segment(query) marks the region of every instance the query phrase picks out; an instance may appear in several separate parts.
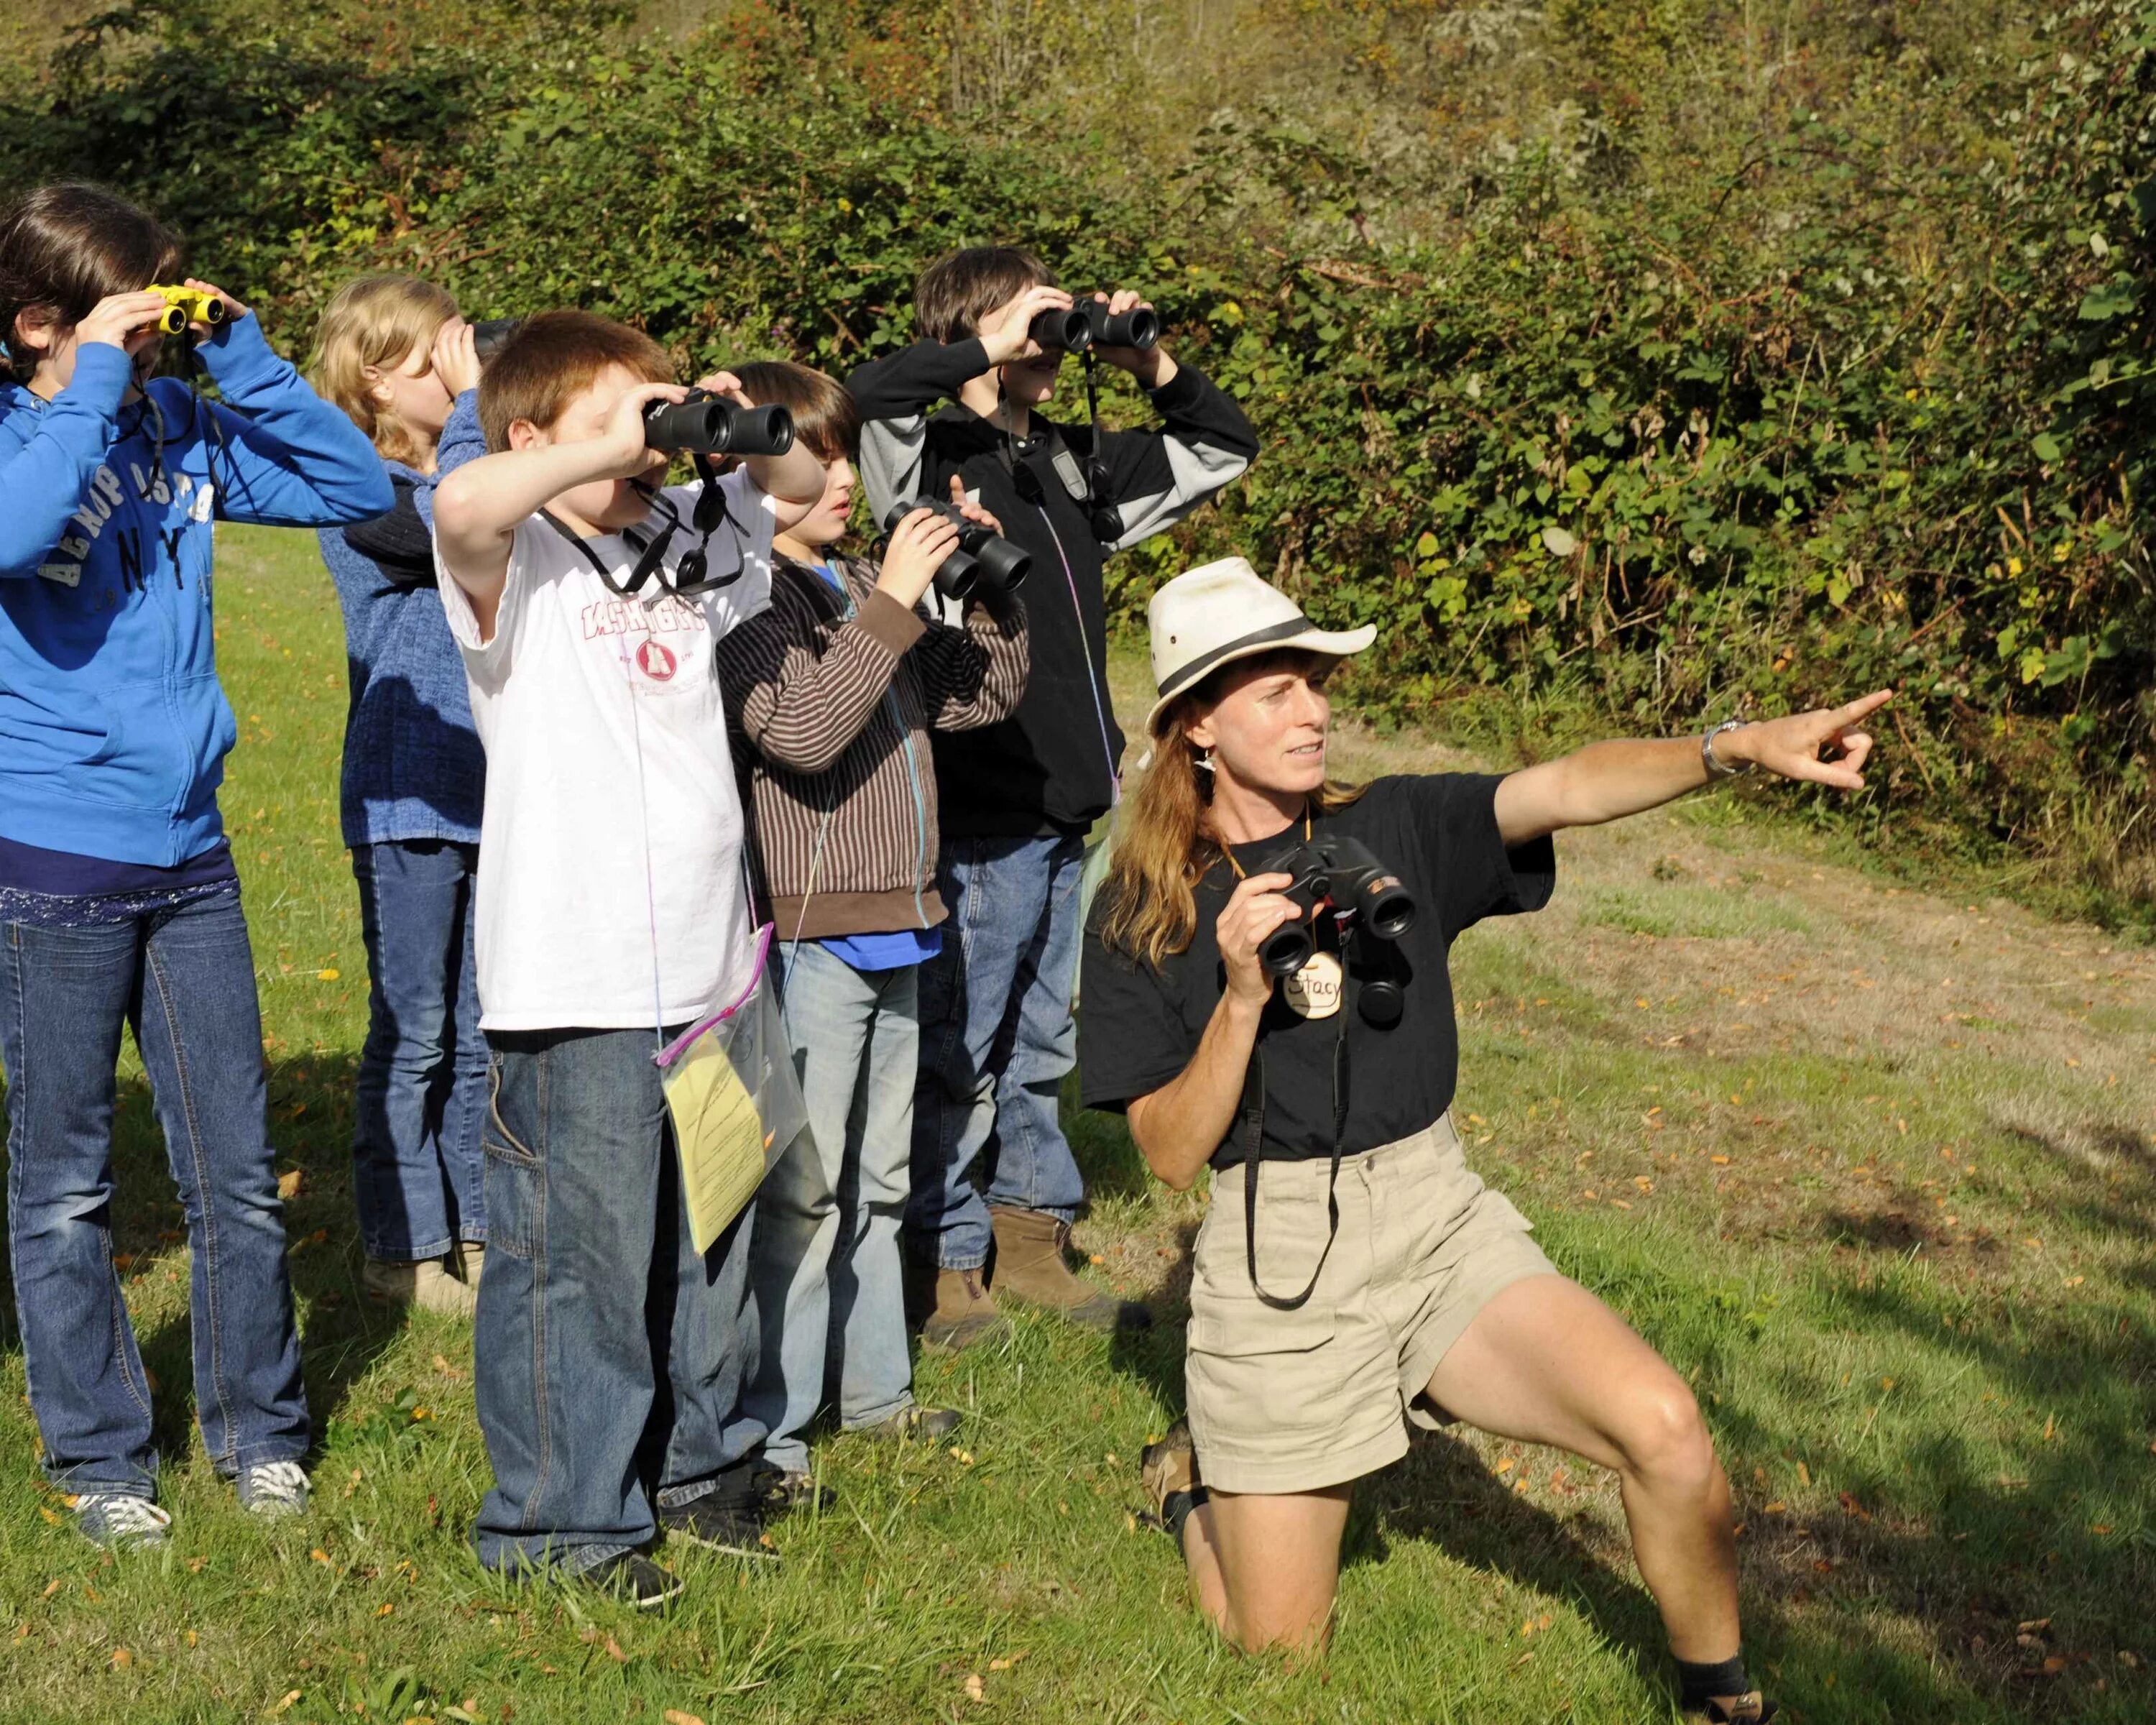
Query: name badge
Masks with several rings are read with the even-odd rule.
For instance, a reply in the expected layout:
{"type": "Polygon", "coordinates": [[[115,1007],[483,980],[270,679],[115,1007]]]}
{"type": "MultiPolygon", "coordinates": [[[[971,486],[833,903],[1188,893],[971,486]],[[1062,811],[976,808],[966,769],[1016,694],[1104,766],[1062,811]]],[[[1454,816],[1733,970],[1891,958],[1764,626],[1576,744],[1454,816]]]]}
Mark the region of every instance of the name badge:
{"type": "Polygon", "coordinates": [[[1281,996],[1291,1011],[1306,1019],[1326,1019],[1340,1012],[1344,995],[1344,970],[1337,955],[1327,951],[1315,952],[1298,971],[1281,981],[1281,996]]]}

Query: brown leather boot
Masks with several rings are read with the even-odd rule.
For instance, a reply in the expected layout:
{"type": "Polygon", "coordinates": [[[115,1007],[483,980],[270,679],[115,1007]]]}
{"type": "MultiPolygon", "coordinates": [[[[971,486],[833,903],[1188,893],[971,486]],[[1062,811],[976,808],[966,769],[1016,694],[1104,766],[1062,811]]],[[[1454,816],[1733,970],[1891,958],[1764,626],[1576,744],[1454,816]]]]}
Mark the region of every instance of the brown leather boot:
{"type": "Polygon", "coordinates": [[[925,1349],[952,1353],[1008,1332],[1008,1321],[998,1312],[978,1269],[938,1271],[935,1284],[935,1304],[922,1324],[920,1338],[925,1349]]]}
{"type": "Polygon", "coordinates": [[[1117,1301],[1079,1278],[1070,1269],[1065,1255],[1071,1225],[1045,1212],[1013,1208],[990,1209],[996,1250],[992,1285],[996,1293],[1035,1305],[1072,1322],[1101,1330],[1149,1328],[1152,1316],[1144,1306],[1117,1301]]]}

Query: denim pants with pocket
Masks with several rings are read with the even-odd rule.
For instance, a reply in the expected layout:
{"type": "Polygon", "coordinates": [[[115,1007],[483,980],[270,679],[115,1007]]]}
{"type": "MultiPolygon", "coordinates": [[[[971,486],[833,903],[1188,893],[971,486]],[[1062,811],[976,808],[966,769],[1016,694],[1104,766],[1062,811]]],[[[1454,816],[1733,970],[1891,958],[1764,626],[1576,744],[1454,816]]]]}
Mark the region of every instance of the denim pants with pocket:
{"type": "Polygon", "coordinates": [[[72,927],[0,922],[0,1054],[8,1077],[9,1244],[28,1392],[50,1480],[64,1488],[155,1495],[157,1469],[149,1388],[112,1256],[111,1222],[116,1189],[111,1140],[122,1024],[132,1026],[183,1208],[191,1254],[191,1322],[197,1414],[207,1450],[220,1473],[305,1455],[311,1434],[266,1106],[260,1018],[250,943],[237,886],[129,921],[72,927]]]}
{"type": "Polygon", "coordinates": [[[472,908],[478,847],[442,839],[362,845],[352,851],[369,969],[369,1025],[358,1069],[353,1144],[353,1188],[364,1249],[373,1260],[406,1262],[443,1257],[459,1242],[485,1240],[481,1141],[488,1096],[488,1050],[480,1029],[472,908]]]}
{"type": "Polygon", "coordinates": [[[875,1425],[911,1405],[911,1369],[905,1322],[900,1233],[907,1198],[911,1110],[919,1043],[916,965],[862,972],[812,940],[794,949],[786,971],[783,1017],[808,1108],[809,1125],[773,1167],[759,1191],[752,1273],[760,1337],[759,1366],[747,1406],[769,1429],[766,1459],[790,1472],[807,1470],[804,1432],[835,1375],[841,1427],[875,1425]]]}
{"type": "Polygon", "coordinates": [[[921,1051],[915,1107],[909,1230],[915,1250],[947,1269],[978,1268],[987,1262],[992,1240],[989,1206],[1030,1209],[1070,1221],[1084,1199],[1083,1181],[1059,1121],[1060,1085],[1075,1063],[1075,1032],[1071,1006],[1079,950],[1083,839],[1055,835],[1014,839],[953,837],[944,839],[937,885],[950,913],[941,952],[922,963],[920,986],[921,1051]],[[974,1181],[975,1162],[988,1166],[985,1197],[974,1181]]]}
{"type": "Polygon", "coordinates": [[[649,1541],[657,1531],[654,1507],[692,1502],[759,1445],[764,1432],[738,1405],[754,1358],[745,1307],[753,1202],[706,1255],[693,1249],[652,1029],[490,1033],[492,1103],[485,1134],[488,1255],[479,1291],[475,1339],[476,1406],[495,1477],[474,1527],[479,1559],[489,1568],[583,1570],[649,1541]]]}

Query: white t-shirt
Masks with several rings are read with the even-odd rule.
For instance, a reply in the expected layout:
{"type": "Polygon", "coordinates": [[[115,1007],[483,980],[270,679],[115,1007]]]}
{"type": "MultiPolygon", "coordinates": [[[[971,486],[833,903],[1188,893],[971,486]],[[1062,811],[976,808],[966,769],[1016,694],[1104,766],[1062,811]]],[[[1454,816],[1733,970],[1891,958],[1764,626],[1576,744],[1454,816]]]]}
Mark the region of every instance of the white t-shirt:
{"type": "MultiPolygon", "coordinates": [[[[741,567],[734,583],[684,599],[649,582],[633,598],[610,592],[580,547],[536,514],[516,530],[494,636],[484,644],[469,599],[437,557],[444,609],[465,661],[475,721],[488,758],[476,899],[476,957],[483,1029],[501,1031],[677,1025],[732,998],[747,980],[751,929],[740,855],[745,833],[713,652],[717,638],[769,603],[774,504],[741,470],[722,479],[731,514],[706,546],[711,573],[741,567]]],[[[622,536],[583,542],[624,583],[638,554],[622,536]]],[[[688,526],[698,487],[666,491],[685,522],[667,553],[668,567],[699,542],[688,526]]]]}

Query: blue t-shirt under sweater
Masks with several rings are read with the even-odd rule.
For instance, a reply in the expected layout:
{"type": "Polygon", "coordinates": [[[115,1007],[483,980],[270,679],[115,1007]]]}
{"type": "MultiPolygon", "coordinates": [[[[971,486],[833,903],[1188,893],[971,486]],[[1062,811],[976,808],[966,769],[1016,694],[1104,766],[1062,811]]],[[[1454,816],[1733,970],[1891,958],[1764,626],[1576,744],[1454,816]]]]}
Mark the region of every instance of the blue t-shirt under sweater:
{"type": "MultiPolygon", "coordinates": [[[[825,937],[818,942],[827,952],[858,971],[870,972],[895,969],[924,962],[940,952],[942,940],[941,927],[825,937]]],[[[826,564],[817,564],[816,572],[844,597],[844,590],[836,571],[826,564]]]]}

